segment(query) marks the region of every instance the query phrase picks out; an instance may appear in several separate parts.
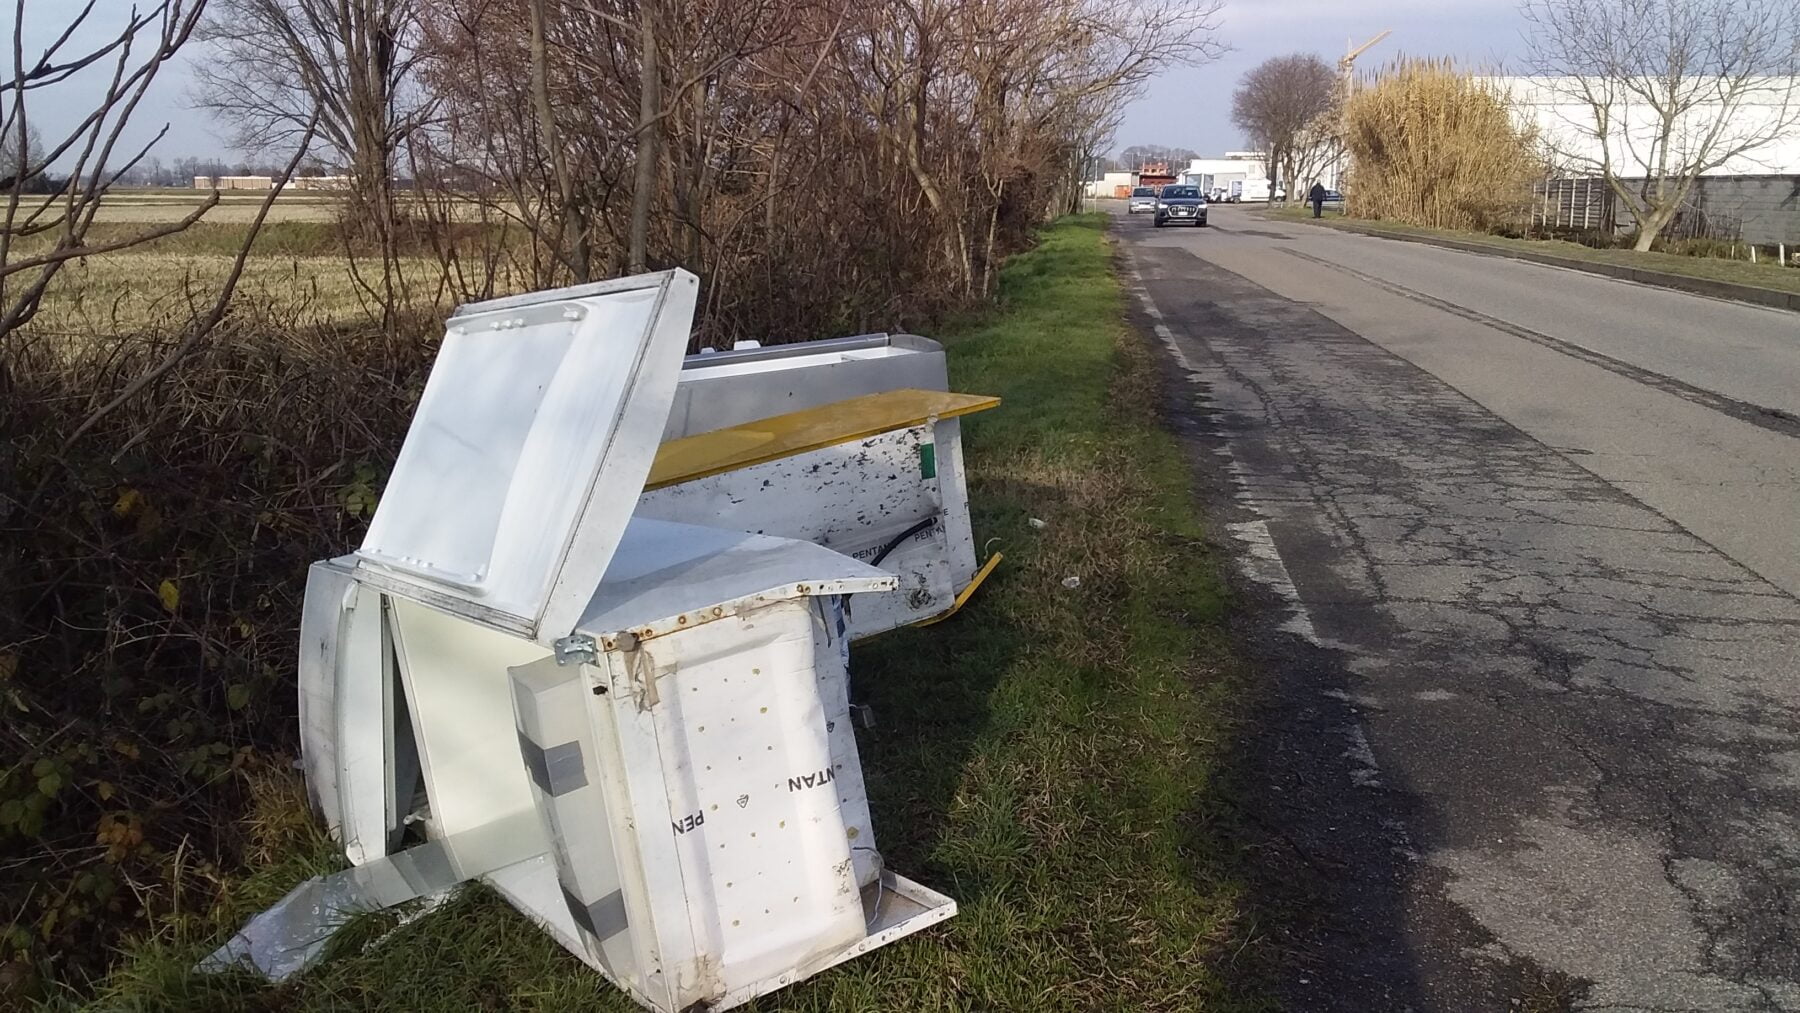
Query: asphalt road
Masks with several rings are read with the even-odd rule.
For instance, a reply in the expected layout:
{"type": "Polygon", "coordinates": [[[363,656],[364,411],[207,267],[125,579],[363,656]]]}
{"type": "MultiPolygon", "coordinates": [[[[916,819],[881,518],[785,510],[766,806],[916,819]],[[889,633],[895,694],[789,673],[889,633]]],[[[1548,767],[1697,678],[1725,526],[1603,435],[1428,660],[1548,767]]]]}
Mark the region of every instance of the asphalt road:
{"type": "Polygon", "coordinates": [[[1242,208],[1214,208],[1211,229],[1154,230],[1143,216],[1114,221],[1141,324],[1161,338],[1178,382],[1172,415],[1189,437],[1247,595],[1265,601],[1247,632],[1274,676],[1251,746],[1266,889],[1307,909],[1276,935],[1283,997],[1292,1010],[1800,1010],[1800,315],[1718,301],[1547,267],[1263,219],[1242,208]]]}

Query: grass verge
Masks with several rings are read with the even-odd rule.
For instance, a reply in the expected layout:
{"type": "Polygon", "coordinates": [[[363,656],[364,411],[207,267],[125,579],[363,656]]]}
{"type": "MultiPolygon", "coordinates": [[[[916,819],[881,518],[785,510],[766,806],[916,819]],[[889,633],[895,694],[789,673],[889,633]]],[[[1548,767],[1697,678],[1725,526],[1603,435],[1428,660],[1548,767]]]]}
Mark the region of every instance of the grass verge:
{"type": "MultiPolygon", "coordinates": [[[[1659,272],[1683,277],[1745,285],[1791,293],[1800,293],[1800,269],[1719,257],[1691,256],[1660,252],[1641,253],[1627,249],[1597,249],[1573,241],[1521,239],[1471,232],[1423,227],[1392,222],[1350,218],[1329,211],[1319,224],[1347,223],[1404,236],[1437,237],[1506,250],[1526,251],[1573,260],[1659,272]]],[[[1286,207],[1263,212],[1273,218],[1312,221],[1310,208],[1286,207]]]]}
{"type": "MultiPolygon", "coordinates": [[[[1149,349],[1127,326],[1100,214],[1064,219],[1003,271],[1000,307],[952,329],[947,341],[956,388],[1005,397],[1004,407],[965,422],[970,491],[979,537],[996,540],[1008,560],[963,613],[945,625],[891,634],[856,650],[851,665],[854,690],[880,720],[860,741],[882,849],[890,867],[959,899],[958,918],[745,1007],[763,1011],[984,1010],[1250,1011],[1273,1008],[1254,982],[1228,970],[1249,934],[1230,827],[1217,821],[1232,808],[1225,768],[1239,683],[1223,631],[1224,587],[1204,548],[1183,452],[1158,423],[1159,374],[1149,349]]],[[[132,948],[100,995],[106,1009],[629,1010],[622,996],[488,891],[469,888],[442,909],[328,961],[291,984],[274,988],[240,977],[200,978],[182,970],[216,940],[218,917],[132,948]]],[[[268,834],[284,835],[292,850],[226,907],[232,918],[268,901],[322,854],[316,831],[268,816],[268,834]]]]}

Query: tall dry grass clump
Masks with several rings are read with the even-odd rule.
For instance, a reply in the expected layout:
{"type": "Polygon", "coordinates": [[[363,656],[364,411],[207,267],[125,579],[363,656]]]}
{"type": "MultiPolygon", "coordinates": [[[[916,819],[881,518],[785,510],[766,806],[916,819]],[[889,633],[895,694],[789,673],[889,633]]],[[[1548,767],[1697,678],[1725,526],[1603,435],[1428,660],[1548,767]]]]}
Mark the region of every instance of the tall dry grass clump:
{"type": "Polygon", "coordinates": [[[1348,101],[1345,113],[1346,144],[1352,159],[1353,185],[1348,188],[1349,212],[1356,216],[1441,228],[1486,231],[1515,219],[1528,204],[1531,185],[1544,172],[1534,132],[1518,124],[1505,97],[1492,86],[1461,71],[1447,60],[1400,60],[1381,71],[1374,82],[1348,101]]]}

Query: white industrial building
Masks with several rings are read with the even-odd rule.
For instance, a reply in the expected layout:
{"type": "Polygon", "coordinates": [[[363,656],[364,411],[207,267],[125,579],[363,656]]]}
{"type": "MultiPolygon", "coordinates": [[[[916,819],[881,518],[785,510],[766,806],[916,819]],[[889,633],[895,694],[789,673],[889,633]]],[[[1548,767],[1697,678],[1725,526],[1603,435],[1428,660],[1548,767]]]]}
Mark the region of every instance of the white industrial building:
{"type": "Polygon", "coordinates": [[[1268,178],[1265,166],[1265,157],[1261,152],[1240,151],[1226,153],[1220,158],[1193,158],[1181,173],[1183,182],[1200,187],[1208,192],[1216,188],[1230,189],[1231,182],[1268,178]]]}
{"type": "MultiPolygon", "coordinates": [[[[1760,82],[1727,110],[1723,102],[1698,102],[1675,124],[1665,171],[1676,172],[1705,144],[1721,151],[1744,146],[1744,150],[1705,168],[1683,214],[1693,218],[1683,232],[1741,238],[1744,242],[1775,245],[1800,243],[1800,81],[1783,77],[1760,82]],[[1722,131],[1716,141],[1705,140],[1713,131],[1722,131]]],[[[1640,181],[1658,175],[1656,144],[1663,125],[1658,111],[1640,97],[1616,86],[1607,109],[1607,128],[1602,136],[1594,108],[1585,100],[1578,79],[1550,77],[1497,77],[1484,79],[1509,100],[1523,124],[1537,132],[1559,178],[1600,177],[1603,157],[1608,159],[1617,178],[1640,181]]],[[[1629,228],[1629,210],[1620,204],[1602,216],[1629,228]]],[[[1694,86],[1703,92],[1710,90],[1704,79],[1694,86]]]]}
{"type": "MultiPolygon", "coordinates": [[[[1678,160],[1684,152],[1695,150],[1724,117],[1728,119],[1721,142],[1754,138],[1767,140],[1703,173],[1709,176],[1800,175],[1800,131],[1794,121],[1800,120],[1800,80],[1777,77],[1747,93],[1726,116],[1720,102],[1699,102],[1677,125],[1672,147],[1678,160]]],[[[1576,79],[1547,77],[1501,77],[1483,79],[1499,90],[1570,171],[1599,166],[1603,152],[1594,110],[1583,98],[1580,84],[1576,79]]],[[[1661,123],[1656,110],[1638,97],[1618,87],[1610,104],[1604,153],[1609,153],[1618,176],[1641,177],[1653,174],[1656,167],[1647,164],[1661,123]]]]}
{"type": "MultiPolygon", "coordinates": [[[[1182,181],[1198,186],[1207,191],[1221,190],[1230,193],[1233,189],[1233,184],[1251,181],[1271,181],[1266,154],[1254,151],[1231,151],[1218,158],[1195,158],[1181,173],[1182,181]]],[[[1312,175],[1299,182],[1303,192],[1316,177],[1329,189],[1337,189],[1339,170],[1335,164],[1327,164],[1314,170],[1312,175]]]]}
{"type": "MultiPolygon", "coordinates": [[[[195,175],[193,179],[193,188],[204,190],[272,190],[276,178],[268,175],[232,176],[215,176],[195,175]]],[[[329,176],[295,176],[288,181],[289,188],[296,190],[349,190],[353,178],[347,175],[329,176]]]]}
{"type": "Polygon", "coordinates": [[[1104,172],[1101,179],[1088,182],[1086,186],[1088,199],[1123,198],[1130,196],[1130,190],[1137,185],[1139,174],[1136,170],[1113,170],[1104,172]]]}

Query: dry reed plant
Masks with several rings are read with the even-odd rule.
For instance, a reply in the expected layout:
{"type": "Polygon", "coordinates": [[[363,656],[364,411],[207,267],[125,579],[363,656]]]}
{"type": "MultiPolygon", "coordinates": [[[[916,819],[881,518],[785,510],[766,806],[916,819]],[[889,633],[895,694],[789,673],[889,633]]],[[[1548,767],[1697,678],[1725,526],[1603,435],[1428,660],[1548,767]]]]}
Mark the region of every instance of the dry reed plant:
{"type": "Polygon", "coordinates": [[[1533,130],[1522,127],[1499,92],[1445,60],[1404,59],[1389,65],[1347,103],[1345,114],[1346,144],[1352,158],[1352,185],[1347,188],[1350,215],[1432,227],[1484,231],[1517,219],[1529,201],[1531,183],[1545,172],[1533,130]]]}

